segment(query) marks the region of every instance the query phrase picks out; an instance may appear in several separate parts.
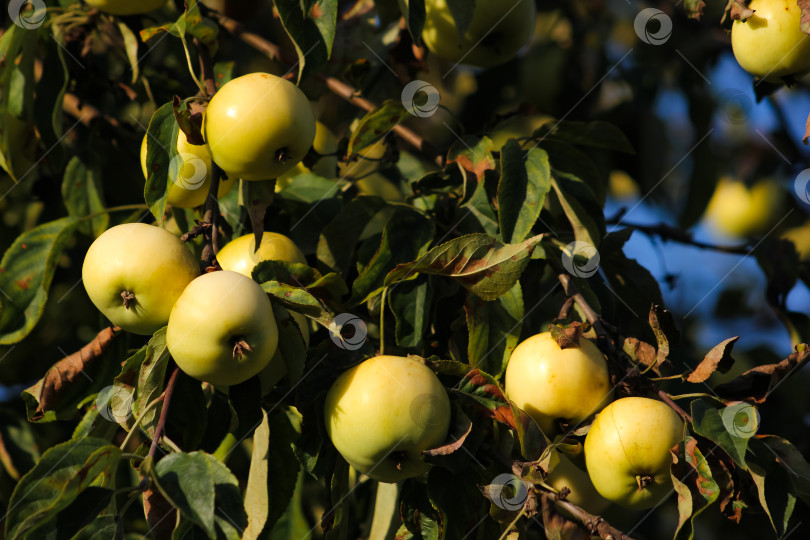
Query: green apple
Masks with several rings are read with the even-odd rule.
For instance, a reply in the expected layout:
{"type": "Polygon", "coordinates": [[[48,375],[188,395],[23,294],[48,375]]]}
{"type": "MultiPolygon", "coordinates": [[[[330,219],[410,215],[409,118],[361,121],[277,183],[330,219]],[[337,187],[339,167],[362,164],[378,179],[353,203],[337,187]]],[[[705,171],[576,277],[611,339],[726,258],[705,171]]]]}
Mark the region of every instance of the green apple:
{"type": "Polygon", "coordinates": [[[147,13],[155,10],[165,5],[167,0],[84,0],[88,5],[101,11],[116,15],[131,15],[147,13]]]}
{"type": "Polygon", "coordinates": [[[744,237],[767,232],[780,215],[783,209],[784,195],[782,188],[773,180],[760,180],[749,188],[743,182],[723,177],[719,182],[706,210],[706,216],[710,224],[719,232],[727,236],[738,237],[744,237]]]}
{"type": "Polygon", "coordinates": [[[750,73],[767,81],[776,82],[787,76],[802,74],[810,70],[810,37],[800,29],[801,9],[795,0],[754,0],[747,6],[755,12],[749,19],[732,22],[731,41],[734,55],[741,67],[750,73]]]}
{"type": "MultiPolygon", "coordinates": [[[[170,183],[167,199],[168,204],[180,208],[191,208],[202,206],[205,202],[209,189],[212,167],[211,156],[206,145],[190,145],[184,132],[178,129],[176,166],[170,165],[170,183]]],[[[239,178],[221,178],[218,190],[218,197],[224,197],[234,186],[239,178]]],[[[148,178],[147,159],[147,148],[148,134],[146,134],[141,145],[141,162],[144,178],[148,178]]]]}
{"type": "Polygon", "coordinates": [[[550,435],[557,431],[556,420],[561,419],[574,426],[580,423],[609,403],[612,395],[607,365],[601,352],[592,342],[584,338],[579,340],[579,347],[560,348],[549,331],[531,337],[520,343],[511,354],[505,374],[505,388],[507,397],[517,406],[532,417],[546,435],[550,435]]]}
{"type": "Polygon", "coordinates": [[[112,227],[100,235],[87,250],[82,269],[82,277],[85,289],[94,305],[114,324],[132,333],[148,335],[166,325],[173,305],[189,283],[199,275],[199,265],[189,249],[180,239],[164,229],[141,223],[130,223],[112,227]]]}
{"type": "Polygon", "coordinates": [[[595,488],[606,499],[627,508],[634,509],[646,509],[655,506],[671,493],[673,487],[670,475],[671,456],[670,449],[683,439],[684,424],[680,416],[666,404],[657,400],[640,397],[626,397],[618,400],[609,405],[597,416],[586,437],[584,448],[587,470],[595,488]]]}
{"type": "Polygon", "coordinates": [[[411,358],[384,355],[369,359],[341,374],[329,390],[324,407],[326,429],[337,450],[355,469],[378,481],[393,483],[425,473],[430,466],[422,460],[422,452],[444,443],[448,433],[450,418],[450,404],[446,391],[434,373],[421,361],[411,358]]]}
{"type": "Polygon", "coordinates": [[[316,123],[310,104],[303,92],[292,83],[282,78],[266,73],[252,73],[234,79],[223,85],[210,101],[204,120],[204,132],[213,160],[225,171],[228,176],[248,180],[267,180],[277,178],[299,163],[312,146],[315,137],[316,123]]]}
{"type": "Polygon", "coordinates": [[[320,122],[316,122],[316,127],[315,138],[312,146],[315,151],[322,156],[314,164],[311,170],[306,167],[303,163],[299,163],[290,170],[277,178],[276,185],[276,191],[279,191],[289,185],[296,176],[303,173],[310,172],[325,178],[334,178],[338,170],[338,159],[336,153],[338,149],[338,139],[330,129],[320,122]]]}
{"type": "Polygon", "coordinates": [[[361,150],[357,152],[358,158],[349,162],[339,162],[339,177],[348,179],[362,178],[374,173],[381,167],[381,161],[385,155],[386,147],[384,140],[381,139],[361,150]]]}
{"type": "Polygon", "coordinates": [[[489,67],[501,64],[515,57],[519,50],[528,43],[534,31],[536,12],[534,0],[477,0],[469,25],[463,36],[459,37],[457,27],[446,0],[425,0],[426,17],[422,34],[423,41],[429,50],[445,60],[480,67],[489,67]]]}
{"type": "MultiPolygon", "coordinates": [[[[217,255],[217,261],[224,270],[234,271],[251,278],[253,268],[261,261],[270,260],[277,260],[303,264],[307,264],[304,255],[293,241],[284,235],[264,231],[258,252],[255,248],[255,237],[251,234],[240,237],[231,241],[222,248],[217,255]]],[[[286,364],[279,349],[276,353],[278,359],[274,358],[260,374],[261,384],[263,393],[269,392],[287,372],[286,364]]],[[[306,346],[309,342],[309,324],[306,317],[299,313],[290,311],[291,315],[301,332],[306,346]]]]}
{"type": "Polygon", "coordinates": [[[570,490],[567,500],[593,514],[599,514],[609,506],[610,502],[597,492],[587,472],[579,467],[567,456],[563,452],[558,452],[559,461],[546,478],[546,483],[559,492],[564,486],[570,490]]]}
{"type": "Polygon", "coordinates": [[[190,376],[217,386],[228,386],[238,384],[261,372],[275,355],[278,343],[278,331],[271,303],[263,289],[254,281],[237,272],[225,271],[215,271],[203,275],[192,281],[176,301],[169,318],[166,339],[168,349],[180,369],[190,376]]]}

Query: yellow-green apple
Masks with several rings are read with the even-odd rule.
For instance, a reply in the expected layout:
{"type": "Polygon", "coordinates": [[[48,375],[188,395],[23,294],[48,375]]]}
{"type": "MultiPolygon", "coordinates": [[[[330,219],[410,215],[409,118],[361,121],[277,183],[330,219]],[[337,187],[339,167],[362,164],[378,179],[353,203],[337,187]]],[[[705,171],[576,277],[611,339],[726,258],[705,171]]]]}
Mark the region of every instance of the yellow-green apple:
{"type": "Polygon", "coordinates": [[[303,92],[292,83],[282,78],[266,73],[252,73],[234,79],[223,85],[210,101],[204,120],[204,134],[213,159],[229,176],[249,180],[270,180],[280,176],[300,162],[312,146],[315,137],[316,123],[310,104],[303,92]]]}
{"type": "Polygon", "coordinates": [[[557,430],[556,421],[562,420],[574,426],[596,413],[610,401],[612,394],[606,362],[601,352],[591,341],[581,337],[578,346],[562,348],[548,331],[533,336],[520,343],[511,354],[505,374],[505,388],[507,397],[517,406],[532,417],[545,434],[550,436],[557,430]]]}
{"type": "Polygon", "coordinates": [[[229,386],[238,384],[261,372],[275,355],[278,343],[278,331],[271,303],[263,289],[254,281],[237,272],[227,271],[215,271],[200,276],[189,284],[174,304],[169,318],[166,339],[168,349],[180,369],[190,376],[217,386],[229,386]]]}
{"type": "Polygon", "coordinates": [[[741,67],[752,74],[767,81],[779,82],[783,77],[800,74],[810,71],[810,37],[800,29],[801,9],[795,0],[753,0],[748,7],[755,12],[747,19],[734,21],[732,25],[731,40],[733,53],[741,67]]]}
{"type": "Polygon", "coordinates": [[[610,502],[597,492],[587,472],[578,466],[567,456],[563,452],[558,452],[559,460],[546,479],[546,483],[558,491],[566,487],[571,491],[566,499],[593,514],[599,514],[609,506],[610,502]]]}
{"type": "Polygon", "coordinates": [[[166,325],[173,305],[188,284],[199,275],[199,265],[189,249],[179,238],[162,228],[141,223],[131,223],[114,226],[103,233],[92,243],[86,254],[82,269],[82,277],[85,289],[94,305],[114,324],[130,332],[148,335],[166,325]]]}
{"type": "Polygon", "coordinates": [[[515,57],[519,50],[528,43],[534,31],[536,12],[534,0],[477,0],[469,25],[463,35],[459,37],[457,26],[446,0],[425,0],[426,17],[422,34],[423,42],[431,52],[446,60],[481,67],[489,67],[501,64],[515,57]]]}
{"type": "Polygon", "coordinates": [[[393,483],[425,473],[430,466],[422,459],[422,452],[444,443],[448,433],[450,418],[450,404],[446,391],[434,373],[422,362],[413,358],[383,355],[369,359],[341,374],[329,390],[324,407],[326,429],[338,452],[357,470],[378,481],[393,483]]]}
{"type": "Polygon", "coordinates": [[[711,225],[722,234],[735,237],[743,237],[766,232],[773,224],[783,210],[784,192],[780,186],[773,180],[767,179],[759,181],[749,188],[743,182],[723,177],[719,182],[706,210],[706,216],[711,225]]]}
{"type": "Polygon", "coordinates": [[[666,404],[657,400],[641,397],[626,397],[611,403],[597,416],[586,437],[584,449],[588,473],[595,488],[606,499],[629,509],[644,509],[654,507],[670,494],[673,488],[670,473],[671,457],[670,449],[682,440],[684,425],[680,416],[666,404]]]}
{"type": "MultiPolygon", "coordinates": [[[[237,272],[251,278],[253,268],[261,261],[270,260],[307,264],[304,255],[293,241],[284,235],[265,231],[258,251],[255,250],[255,237],[251,234],[234,239],[223,247],[217,255],[217,260],[223,269],[237,272]]],[[[260,374],[261,385],[264,393],[268,392],[288,372],[279,348],[276,353],[278,360],[274,358],[260,374]]],[[[307,319],[304,315],[291,311],[291,316],[300,330],[306,346],[309,341],[309,325],[307,319]]]]}
{"type": "MultiPolygon", "coordinates": [[[[190,144],[183,130],[178,129],[177,150],[178,154],[169,167],[170,181],[167,198],[168,204],[180,208],[194,208],[204,204],[208,193],[211,177],[212,167],[211,156],[207,146],[190,144]]],[[[223,197],[233,188],[237,180],[236,176],[231,178],[221,178],[218,190],[218,197],[223,197]]],[[[141,162],[144,178],[148,178],[147,155],[147,148],[148,134],[146,134],[141,145],[141,162]]]]}

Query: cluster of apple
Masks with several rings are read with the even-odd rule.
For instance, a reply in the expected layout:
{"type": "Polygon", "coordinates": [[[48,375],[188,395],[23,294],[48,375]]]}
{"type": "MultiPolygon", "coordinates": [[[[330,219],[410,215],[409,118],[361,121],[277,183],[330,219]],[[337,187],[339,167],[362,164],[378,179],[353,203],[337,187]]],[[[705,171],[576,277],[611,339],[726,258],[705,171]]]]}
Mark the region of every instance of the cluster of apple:
{"type": "Polygon", "coordinates": [[[747,7],[754,12],[744,19],[734,21],[731,33],[731,40],[733,52],[740,66],[748,72],[766,81],[779,83],[785,78],[801,75],[810,71],[810,35],[804,33],[801,29],[802,10],[795,1],[783,0],[753,0],[747,7]]]}
{"type": "MultiPolygon", "coordinates": [[[[188,375],[221,387],[237,384],[260,373],[264,391],[271,388],[287,371],[278,349],[279,334],[270,300],[260,286],[250,278],[253,267],[262,260],[277,260],[305,264],[305,257],[290,239],[280,234],[265,233],[257,251],[252,234],[232,240],[216,256],[223,271],[200,275],[199,266],[190,249],[177,237],[162,228],[140,222],[114,226],[96,239],[87,252],[82,269],[83,283],[92,302],[113,324],[133,333],[150,335],[166,325],[167,347],[180,368],[188,375]]],[[[203,126],[205,145],[191,145],[183,132],[178,132],[177,147],[181,165],[169,169],[168,203],[178,207],[194,207],[205,203],[214,162],[224,170],[227,178],[220,186],[220,195],[228,191],[237,179],[260,180],[280,177],[298,165],[313,144],[317,126],[307,97],[291,82],[266,73],[253,73],[227,82],[211,100],[205,114],[203,126]],[[189,177],[200,175],[200,182],[188,182],[189,177]],[[199,175],[198,164],[206,169],[199,175]]],[[[142,148],[142,163],[145,175],[152,173],[146,139],[142,148]]],[[[305,319],[299,314],[292,315],[307,342],[308,328],[305,319]]]]}
{"type": "MultiPolygon", "coordinates": [[[[586,472],[562,453],[546,482],[556,489],[570,488],[569,500],[593,512],[600,512],[611,502],[633,509],[651,508],[667,497],[672,487],[670,478],[671,448],[683,438],[684,424],[679,415],[663,402],[645,397],[625,397],[610,403],[612,395],[606,361],[597,347],[589,340],[567,341],[563,348],[549,331],[528,338],[517,346],[510,357],[505,376],[506,395],[515,405],[528,414],[548,436],[558,433],[560,422],[574,428],[599,412],[585,439],[584,450],[586,472]]],[[[421,457],[423,451],[440,445],[446,440],[450,421],[450,404],[445,390],[435,374],[418,359],[389,356],[379,356],[368,360],[342,374],[328,392],[324,408],[327,431],[336,448],[355,469],[381,482],[395,482],[423,474],[428,467],[421,457]],[[381,392],[385,392],[385,407],[379,407],[381,392]],[[367,426],[385,426],[371,431],[367,426]]]]}

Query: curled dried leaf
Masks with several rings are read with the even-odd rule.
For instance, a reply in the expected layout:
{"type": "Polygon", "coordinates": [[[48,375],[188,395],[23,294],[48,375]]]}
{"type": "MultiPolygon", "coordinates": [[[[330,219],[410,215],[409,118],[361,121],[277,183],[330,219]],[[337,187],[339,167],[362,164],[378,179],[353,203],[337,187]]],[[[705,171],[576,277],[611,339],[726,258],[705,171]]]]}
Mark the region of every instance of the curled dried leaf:
{"type": "Polygon", "coordinates": [[[122,330],[118,327],[108,327],[103,330],[89,343],[79,350],[59,361],[50,368],[41,382],[38,407],[32,417],[34,421],[42,419],[51,406],[55,404],[75,379],[80,376],[85,368],[104,353],[114,339],[122,330]]]}
{"type": "Polygon", "coordinates": [[[757,403],[763,403],[767,398],[770,392],[783,380],[796,372],[810,360],[810,346],[801,343],[790,356],[775,364],[769,364],[755,367],[745,372],[732,381],[717,386],[715,390],[722,398],[750,401],[757,403]]]}
{"type": "Polygon", "coordinates": [[[732,21],[743,20],[743,21],[749,18],[754,14],[754,10],[750,9],[745,2],[738,0],[731,0],[727,6],[729,17],[732,21]]]}
{"type": "Polygon", "coordinates": [[[705,357],[693,372],[687,377],[687,381],[694,383],[699,383],[707,380],[715,370],[725,374],[732,367],[735,362],[731,355],[734,344],[739,340],[739,335],[723,341],[712,349],[705,357]]]}

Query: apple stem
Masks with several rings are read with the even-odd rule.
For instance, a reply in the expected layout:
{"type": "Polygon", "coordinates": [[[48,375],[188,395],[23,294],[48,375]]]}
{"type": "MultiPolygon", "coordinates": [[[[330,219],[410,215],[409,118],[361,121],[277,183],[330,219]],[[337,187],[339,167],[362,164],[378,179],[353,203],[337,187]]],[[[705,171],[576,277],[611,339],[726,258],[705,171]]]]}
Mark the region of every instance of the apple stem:
{"type": "Polygon", "coordinates": [[[238,360],[242,359],[245,351],[252,352],[252,349],[249,345],[244,338],[240,338],[234,343],[233,352],[233,358],[238,360]]]}
{"type": "Polygon", "coordinates": [[[136,298],[134,293],[130,292],[131,291],[123,290],[120,295],[123,300],[123,305],[127,310],[130,309],[131,304],[135,303],[136,298]]]}

